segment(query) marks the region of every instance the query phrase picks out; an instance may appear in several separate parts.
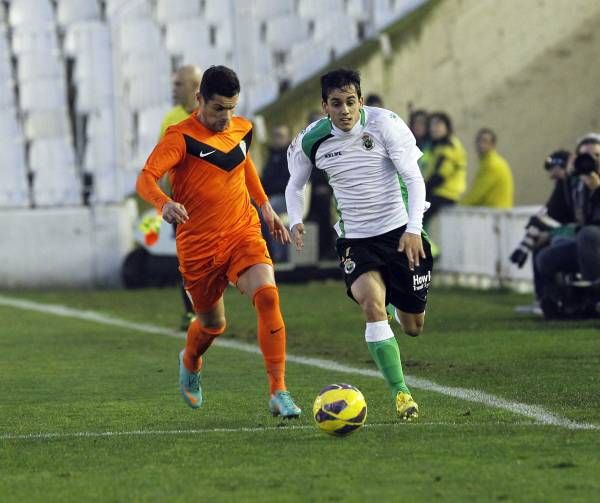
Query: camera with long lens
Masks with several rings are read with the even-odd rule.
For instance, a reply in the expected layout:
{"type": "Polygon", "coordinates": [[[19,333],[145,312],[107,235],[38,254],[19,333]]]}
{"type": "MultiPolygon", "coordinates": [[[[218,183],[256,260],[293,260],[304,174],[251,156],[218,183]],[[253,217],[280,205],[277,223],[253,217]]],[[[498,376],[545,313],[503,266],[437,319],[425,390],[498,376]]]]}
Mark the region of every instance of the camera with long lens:
{"type": "Polygon", "coordinates": [[[574,161],[574,167],[573,174],[578,176],[583,175],[588,175],[594,172],[599,170],[598,160],[593,156],[587,153],[584,153],[577,156],[574,161]]]}
{"type": "Polygon", "coordinates": [[[553,229],[560,227],[560,223],[546,215],[535,215],[530,218],[526,226],[526,230],[525,235],[517,247],[512,253],[509,258],[511,262],[522,268],[526,261],[531,251],[537,247],[541,234],[547,232],[553,229]]]}

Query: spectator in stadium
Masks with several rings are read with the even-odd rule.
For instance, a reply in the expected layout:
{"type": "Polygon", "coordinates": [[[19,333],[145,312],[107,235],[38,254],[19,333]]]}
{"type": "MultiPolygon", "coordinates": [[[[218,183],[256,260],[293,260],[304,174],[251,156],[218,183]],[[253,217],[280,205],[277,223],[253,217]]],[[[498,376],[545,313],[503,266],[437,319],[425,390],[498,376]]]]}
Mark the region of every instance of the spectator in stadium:
{"type": "Polygon", "coordinates": [[[328,116],[310,125],[295,138],[287,152],[291,177],[285,194],[293,241],[298,249],[302,249],[304,229],[302,218],[304,202],[304,188],[314,167],[325,173],[333,189],[340,213],[340,219],[335,227],[338,233],[337,250],[347,289],[347,294],[360,305],[366,322],[365,337],[369,351],[386,381],[394,399],[398,416],[403,419],[418,417],[418,407],[405,384],[398,345],[388,321],[385,303],[390,303],[390,314],[399,322],[406,334],[416,336],[421,333],[424,323],[427,290],[431,279],[432,259],[428,242],[421,237],[423,212],[425,207],[425,186],[417,161],[421,154],[408,127],[394,112],[380,108],[363,106],[358,71],[339,69],[321,76],[322,106],[328,116]]]}
{"type": "Polygon", "coordinates": [[[432,204],[425,214],[423,223],[426,227],[428,223],[442,208],[454,205],[459,200],[466,188],[466,171],[467,161],[466,152],[460,140],[454,135],[452,123],[450,118],[445,112],[436,112],[429,115],[428,125],[432,141],[432,150],[425,175],[427,200],[432,204]]]}
{"type": "Polygon", "coordinates": [[[166,129],[170,126],[178,123],[185,119],[197,108],[198,104],[196,96],[202,76],[202,71],[197,66],[191,65],[186,65],[181,67],[173,74],[172,85],[172,91],[173,107],[167,113],[163,119],[160,130],[160,139],[165,133],[166,129]]]}
{"type": "Polygon", "coordinates": [[[373,93],[366,96],[365,103],[366,106],[370,106],[382,108],[384,107],[383,101],[380,95],[373,93]]]}
{"type": "Polygon", "coordinates": [[[479,159],[479,167],[472,185],[470,189],[459,202],[463,205],[470,206],[477,206],[500,209],[507,209],[513,207],[514,184],[511,169],[507,161],[496,151],[497,137],[495,132],[488,128],[481,128],[477,134],[475,143],[479,159]]]}
{"type": "Polygon", "coordinates": [[[410,113],[408,125],[416,140],[416,144],[423,154],[419,161],[418,161],[421,171],[424,172],[427,166],[431,156],[431,139],[428,126],[428,115],[426,111],[422,109],[417,109],[410,113]]]}
{"type": "MultiPolygon", "coordinates": [[[[160,128],[159,139],[163,137],[168,127],[178,123],[187,118],[197,108],[198,104],[196,97],[202,76],[202,71],[197,66],[191,65],[186,65],[180,67],[174,74],[172,80],[172,92],[173,106],[164,117],[160,128]]],[[[183,279],[180,291],[184,309],[180,324],[180,330],[187,331],[189,325],[195,316],[192,304],[183,286],[183,279]]],[[[161,183],[169,194],[170,192],[170,185],[166,176],[161,183]]],[[[173,224],[175,234],[176,232],[176,224],[173,224]]]]}
{"type": "Polygon", "coordinates": [[[271,207],[249,154],[252,137],[252,125],[247,119],[233,114],[241,92],[236,72],[224,66],[212,66],[204,72],[197,97],[200,108],[185,120],[169,128],[150,155],[138,178],[137,189],[141,197],[155,206],[168,223],[178,223],[176,239],[178,258],[186,289],[194,305],[196,317],[189,326],[185,348],[179,355],[179,385],[184,401],[195,410],[203,404],[201,378],[202,356],[216,338],[225,331],[226,324],[223,294],[230,281],[251,300],[257,314],[259,344],[268,376],[270,395],[268,406],[271,413],[285,418],[298,417],[301,411],[294,402],[285,385],[285,349],[286,331],[279,304],[279,297],[270,256],[260,230],[260,221],[250,199],[255,202],[273,235],[282,243],[290,243],[289,233],[271,207]],[[157,182],[168,171],[173,189],[172,199],[163,192],[157,182]]]}
{"type": "MultiPolygon", "coordinates": [[[[269,201],[274,211],[280,215],[287,212],[285,202],[285,191],[289,178],[289,173],[287,163],[287,149],[290,143],[290,132],[288,127],[284,125],[279,125],[272,128],[270,142],[268,149],[268,157],[261,174],[261,180],[265,191],[269,198],[269,201]]],[[[263,233],[272,257],[275,262],[279,262],[287,260],[287,246],[279,243],[273,239],[265,226],[263,233]]]]}
{"type": "Polygon", "coordinates": [[[550,245],[539,252],[536,258],[536,265],[543,280],[542,297],[545,293],[546,284],[554,281],[557,273],[580,273],[583,280],[592,282],[600,280],[600,135],[591,133],[587,135],[578,142],[573,166],[572,177],[578,178],[575,183],[569,184],[570,192],[570,198],[573,203],[573,212],[575,231],[575,235],[571,237],[562,237],[554,239],[550,245]],[[592,165],[589,169],[583,170],[578,165],[578,160],[587,156],[592,165]]]}

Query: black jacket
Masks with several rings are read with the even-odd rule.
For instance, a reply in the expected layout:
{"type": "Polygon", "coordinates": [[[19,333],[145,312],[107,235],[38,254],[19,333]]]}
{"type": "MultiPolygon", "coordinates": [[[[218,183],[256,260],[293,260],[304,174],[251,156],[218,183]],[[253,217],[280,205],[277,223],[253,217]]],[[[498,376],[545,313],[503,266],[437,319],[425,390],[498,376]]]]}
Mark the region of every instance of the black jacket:
{"type": "Polygon", "coordinates": [[[279,149],[270,147],[268,157],[263,169],[261,179],[265,192],[269,197],[275,195],[284,194],[290,176],[287,163],[287,147],[279,149]]]}

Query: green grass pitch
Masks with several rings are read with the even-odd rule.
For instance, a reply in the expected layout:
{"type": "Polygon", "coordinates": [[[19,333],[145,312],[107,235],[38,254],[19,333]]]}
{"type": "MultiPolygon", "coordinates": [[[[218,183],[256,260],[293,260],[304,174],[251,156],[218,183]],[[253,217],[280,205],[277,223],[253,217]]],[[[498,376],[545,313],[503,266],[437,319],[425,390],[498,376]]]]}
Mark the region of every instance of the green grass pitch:
{"type": "MultiPolygon", "coordinates": [[[[183,339],[0,305],[0,501],[217,501],[232,502],[343,501],[596,501],[600,490],[600,429],[576,429],[548,425],[514,412],[421,389],[411,390],[422,410],[417,423],[400,424],[397,419],[383,380],[288,362],[288,386],[305,412],[297,422],[282,422],[267,413],[267,386],[260,355],[220,346],[209,349],[203,378],[207,402],[198,412],[187,408],[177,391],[177,355],[183,339]],[[323,386],[335,382],[351,382],[365,394],[369,409],[366,427],[347,438],[332,438],[317,431],[311,417],[312,400],[323,386]]],[[[503,292],[478,292],[432,288],[424,336],[414,339],[398,334],[406,374],[443,385],[482,391],[508,401],[539,406],[550,413],[578,424],[600,425],[598,370],[600,362],[600,331],[596,321],[551,323],[513,314],[513,306],[530,298],[503,292]]],[[[288,330],[289,354],[332,360],[351,367],[374,370],[363,337],[364,326],[358,308],[347,298],[340,282],[281,286],[282,307],[288,330]]],[[[176,289],[133,291],[66,290],[2,292],[5,296],[96,312],[119,319],[169,328],[177,327],[181,308],[176,289]]],[[[255,315],[246,298],[231,289],[226,294],[228,329],[224,338],[255,344],[255,315]]]]}

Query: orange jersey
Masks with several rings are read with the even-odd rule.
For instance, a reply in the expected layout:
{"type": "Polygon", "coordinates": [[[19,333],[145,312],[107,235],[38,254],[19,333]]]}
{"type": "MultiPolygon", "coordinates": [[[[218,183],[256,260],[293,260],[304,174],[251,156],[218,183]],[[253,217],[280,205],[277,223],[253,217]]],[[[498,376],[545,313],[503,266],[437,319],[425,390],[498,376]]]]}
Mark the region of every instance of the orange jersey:
{"type": "Polygon", "coordinates": [[[259,229],[260,225],[257,213],[250,201],[250,196],[259,206],[268,201],[253,163],[248,153],[252,137],[252,125],[246,118],[233,117],[227,129],[221,132],[212,131],[202,125],[194,112],[190,117],[168,128],[166,133],[153,150],[138,178],[136,187],[140,196],[161,211],[164,204],[171,199],[160,188],[157,182],[167,171],[172,188],[172,199],[185,207],[190,218],[187,222],[177,226],[177,249],[181,268],[184,273],[193,262],[212,256],[227,243],[235,243],[237,237],[252,227],[259,229]]]}

